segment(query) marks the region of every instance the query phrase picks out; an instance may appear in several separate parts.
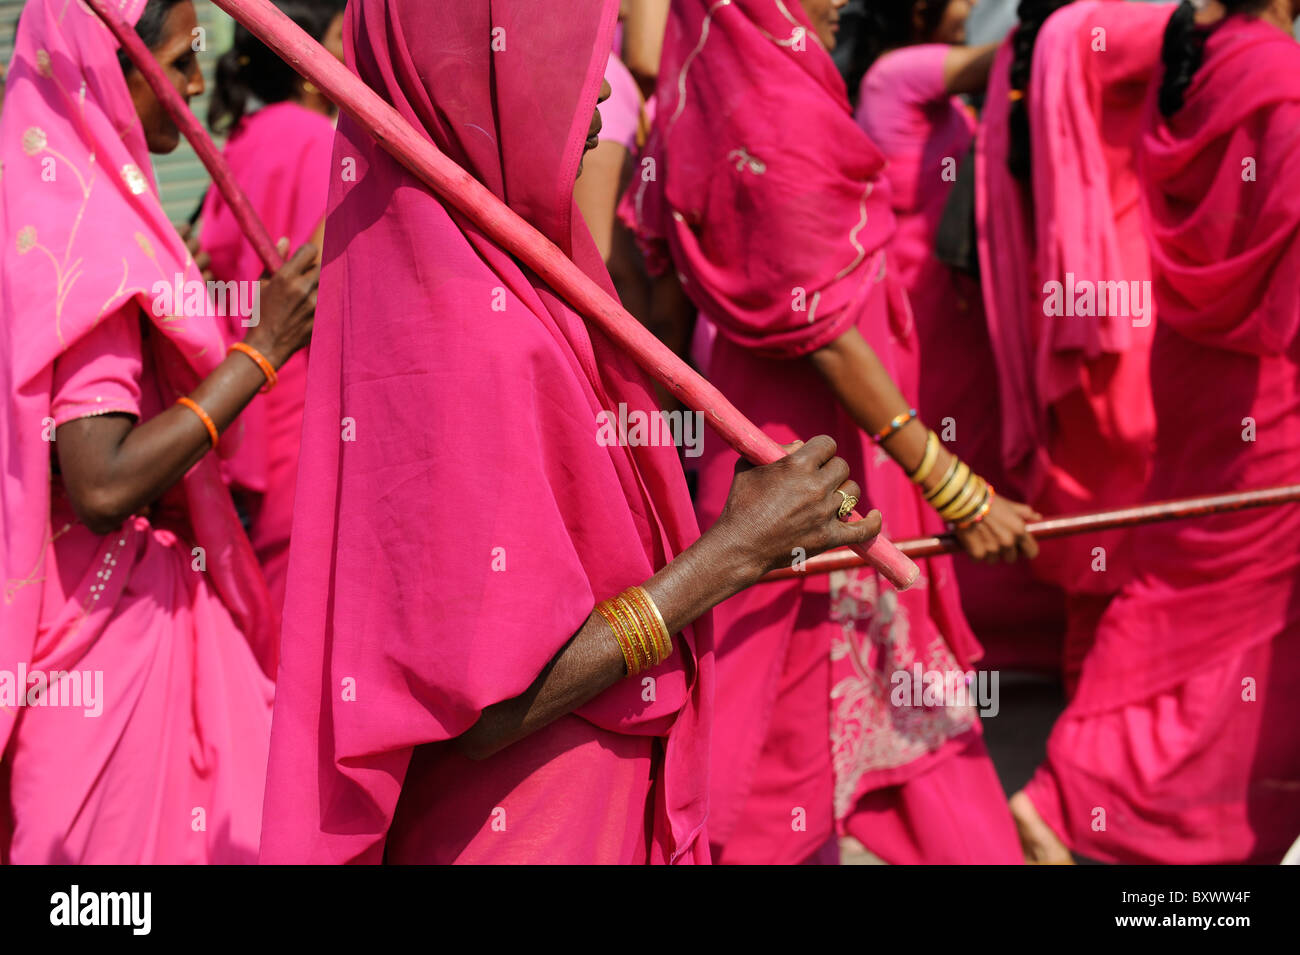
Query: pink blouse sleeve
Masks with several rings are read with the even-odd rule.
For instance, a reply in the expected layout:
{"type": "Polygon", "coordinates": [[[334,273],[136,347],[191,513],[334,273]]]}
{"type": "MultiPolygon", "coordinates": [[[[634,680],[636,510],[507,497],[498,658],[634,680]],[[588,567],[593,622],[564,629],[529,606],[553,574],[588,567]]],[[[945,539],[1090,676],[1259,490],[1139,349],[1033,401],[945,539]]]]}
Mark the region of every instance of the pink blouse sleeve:
{"type": "Polygon", "coordinates": [[[930,121],[925,111],[937,103],[946,103],[950,98],[944,83],[944,63],[952,47],[946,44],[919,44],[898,49],[885,54],[871,66],[863,80],[858,111],[859,121],[878,145],[889,154],[894,141],[913,142],[918,134],[928,130],[930,121]]]}
{"type": "Polygon", "coordinates": [[[142,344],[137,305],[129,303],[123,309],[102,319],[87,333],[63,352],[55,362],[51,394],[51,414],[57,426],[75,419],[114,412],[140,417],[140,382],[143,369],[142,344]]]}

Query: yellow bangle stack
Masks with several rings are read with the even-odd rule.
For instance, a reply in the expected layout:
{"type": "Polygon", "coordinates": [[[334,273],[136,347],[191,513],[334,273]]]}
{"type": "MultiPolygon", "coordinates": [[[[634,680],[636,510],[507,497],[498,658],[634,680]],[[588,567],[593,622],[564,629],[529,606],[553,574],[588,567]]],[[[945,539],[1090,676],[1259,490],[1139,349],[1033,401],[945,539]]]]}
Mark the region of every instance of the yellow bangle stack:
{"type": "MultiPolygon", "coordinates": [[[[980,521],[988,512],[992,503],[992,489],[981,477],[973,473],[967,465],[953,454],[952,460],[942,477],[923,497],[947,521],[964,529],[980,521]]],[[[920,486],[933,471],[941,446],[937,435],[932,431],[928,434],[925,452],[919,466],[907,476],[916,484],[920,486]]]]}
{"type": "Polygon", "coordinates": [[[621,649],[629,677],[662,663],[673,653],[673,643],[663,618],[650,596],[642,587],[632,586],[616,597],[598,604],[596,610],[605,619],[621,649]]]}

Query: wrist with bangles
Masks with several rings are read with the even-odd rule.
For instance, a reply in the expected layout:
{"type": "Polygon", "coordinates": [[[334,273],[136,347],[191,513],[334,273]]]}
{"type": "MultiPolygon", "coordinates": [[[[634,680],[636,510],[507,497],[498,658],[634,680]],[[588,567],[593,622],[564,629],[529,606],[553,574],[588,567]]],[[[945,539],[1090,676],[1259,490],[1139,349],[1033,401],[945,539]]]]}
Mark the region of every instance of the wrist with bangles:
{"type": "MultiPolygon", "coordinates": [[[[269,392],[278,381],[278,375],[273,365],[262,352],[244,342],[236,342],[229,347],[228,354],[238,352],[243,354],[256,364],[266,378],[266,384],[260,389],[261,393],[269,392]]],[[[214,421],[196,401],[188,396],[178,398],[176,404],[186,407],[197,416],[208,433],[210,441],[210,450],[214,450],[218,445],[219,433],[214,421]]]]}
{"type": "MultiPolygon", "coordinates": [[[[951,461],[938,482],[928,490],[923,491],[924,498],[939,514],[942,518],[957,530],[965,530],[978,524],[985,518],[991,509],[995,494],[994,488],[955,455],[951,455],[951,461]]],[[[916,468],[908,473],[909,479],[919,487],[932,474],[939,457],[941,443],[936,433],[931,430],[927,434],[925,450],[921,461],[916,468]]]]}
{"type": "Polygon", "coordinates": [[[663,618],[649,593],[641,586],[632,586],[617,596],[597,605],[595,609],[607,623],[622,653],[627,676],[633,676],[658,665],[673,654],[673,641],[663,618]]]}

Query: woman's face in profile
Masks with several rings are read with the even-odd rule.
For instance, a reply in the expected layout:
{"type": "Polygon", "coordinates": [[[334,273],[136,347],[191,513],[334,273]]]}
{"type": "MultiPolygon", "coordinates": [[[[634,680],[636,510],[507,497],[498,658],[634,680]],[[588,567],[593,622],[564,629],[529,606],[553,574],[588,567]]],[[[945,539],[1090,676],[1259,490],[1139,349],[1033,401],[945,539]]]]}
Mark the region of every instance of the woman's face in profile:
{"type": "MultiPolygon", "coordinates": [[[[194,5],[187,0],[171,8],[164,21],[162,38],[151,50],[167,78],[186,102],[203,93],[205,85],[193,44],[198,25],[194,5]]],[[[133,68],[127,76],[128,89],[144,130],[147,145],[151,153],[166,154],[176,149],[180,141],[180,132],[165,108],[153,93],[141,72],[133,68]]]]}
{"type": "Polygon", "coordinates": [[[839,21],[839,11],[847,4],[848,0],[800,0],[800,4],[807,16],[819,41],[828,50],[833,50],[836,44],[839,21]]]}
{"type": "MultiPolygon", "coordinates": [[[[584,144],[583,154],[585,160],[586,153],[597,147],[599,140],[599,134],[603,125],[598,106],[609,98],[613,91],[608,80],[603,80],[598,98],[597,108],[593,109],[593,113],[589,128],[589,134],[584,144]]],[[[583,160],[579,160],[578,175],[582,174],[583,160]]]]}
{"type": "Polygon", "coordinates": [[[321,41],[323,47],[341,62],[345,62],[345,55],[343,41],[343,28],[344,16],[340,13],[332,20],[321,41]]]}

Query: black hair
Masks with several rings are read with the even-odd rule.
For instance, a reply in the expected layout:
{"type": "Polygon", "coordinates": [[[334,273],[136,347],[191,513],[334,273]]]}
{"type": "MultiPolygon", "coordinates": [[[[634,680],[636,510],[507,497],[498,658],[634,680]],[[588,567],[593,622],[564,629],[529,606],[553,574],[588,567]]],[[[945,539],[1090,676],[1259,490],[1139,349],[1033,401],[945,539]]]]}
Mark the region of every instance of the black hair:
{"type": "MultiPolygon", "coordinates": [[[[288,100],[293,96],[299,75],[243,26],[236,24],[233,46],[218,61],[215,86],[208,112],[208,126],[216,132],[227,132],[242,119],[252,97],[267,105],[288,100]]],[[[344,11],[345,0],[273,0],[275,6],[315,40],[322,41],[335,17],[344,11]]]]}
{"type": "MultiPolygon", "coordinates": [[[[1182,107],[1184,96],[1203,60],[1205,43],[1214,27],[1202,28],[1195,23],[1196,9],[1189,0],[1184,0],[1175,11],[1165,29],[1162,50],[1164,72],[1159,92],[1158,103],[1161,113],[1168,118],[1182,107]]],[[[1258,12],[1268,5],[1267,0],[1219,0],[1229,14],[1258,12]]]]}
{"type": "Polygon", "coordinates": [[[1011,106],[1009,117],[1009,136],[1007,164],[1012,176],[1021,181],[1029,181],[1031,174],[1031,149],[1028,111],[1024,99],[1031,78],[1034,47],[1038,33],[1045,21],[1060,8],[1065,6],[1072,0],[1021,0],[1017,9],[1019,24],[1012,38],[1013,56],[1009,72],[1010,90],[1018,94],[1011,106]]]}
{"type": "MultiPolygon", "coordinates": [[[[152,50],[162,41],[164,24],[172,9],[187,0],[149,0],[135,25],[136,31],[146,47],[152,50]]],[[[135,66],[123,48],[119,48],[117,52],[118,61],[124,74],[130,73],[135,66]]]]}
{"type": "Polygon", "coordinates": [[[861,81],[873,63],[888,50],[924,40],[938,27],[950,0],[865,0],[853,40],[853,56],[846,72],[846,82],[850,98],[856,102],[861,81]],[[914,20],[919,6],[923,25],[916,31],[914,20]]]}

